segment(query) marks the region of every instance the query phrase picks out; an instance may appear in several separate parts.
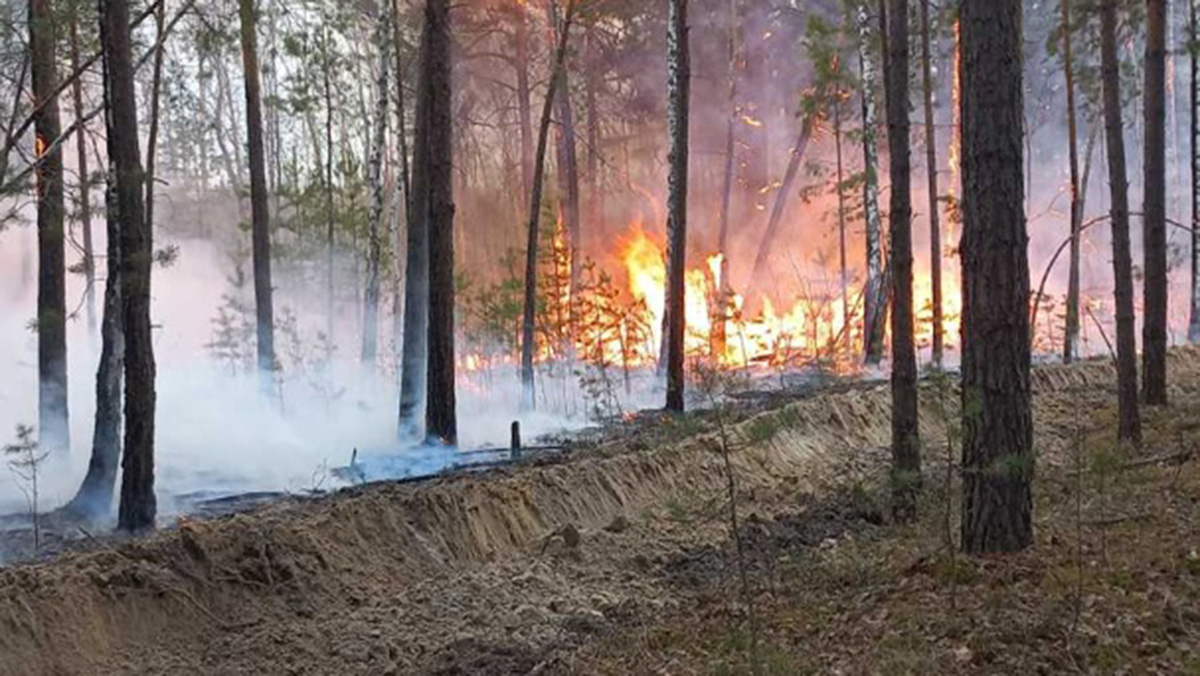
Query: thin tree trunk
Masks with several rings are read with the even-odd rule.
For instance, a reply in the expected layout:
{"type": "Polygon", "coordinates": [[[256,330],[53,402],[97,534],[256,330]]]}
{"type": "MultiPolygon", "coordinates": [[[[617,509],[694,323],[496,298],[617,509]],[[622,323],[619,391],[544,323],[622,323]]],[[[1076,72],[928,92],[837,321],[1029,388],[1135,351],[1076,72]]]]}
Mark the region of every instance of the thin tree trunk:
{"type": "Polygon", "coordinates": [[[1068,139],[1070,176],[1070,228],[1071,236],[1066,321],[1063,352],[1064,363],[1072,363],[1079,355],[1080,315],[1080,229],[1082,225],[1082,191],[1079,173],[1078,138],[1074,70],[1072,46],[1070,0],[1060,0],[1061,12],[1061,28],[1063,36],[1063,56],[1067,95],[1068,139]]]}
{"type": "Polygon", "coordinates": [[[33,96],[37,112],[35,116],[36,152],[39,164],[36,176],[38,263],[37,325],[39,388],[39,443],[41,450],[62,453],[70,452],[68,412],[65,277],[64,189],[61,149],[50,146],[62,134],[56,90],[58,86],[55,19],[51,0],[29,0],[29,37],[33,96]]]}
{"type": "Polygon", "coordinates": [[[841,99],[841,91],[835,94],[833,106],[834,124],[833,132],[835,143],[836,165],[836,183],[839,253],[840,283],[841,298],[843,311],[843,331],[847,329],[850,318],[850,312],[847,247],[846,197],[844,187],[844,168],[842,144],[843,131],[841,113],[842,104],[841,99]]]}
{"type": "Polygon", "coordinates": [[[223,131],[226,127],[223,117],[223,111],[226,106],[232,107],[232,103],[228,100],[226,88],[223,84],[223,68],[220,64],[220,55],[213,57],[214,72],[217,76],[215,87],[217,94],[215,109],[214,130],[214,135],[220,155],[223,168],[230,186],[234,192],[238,201],[240,202],[243,189],[238,165],[230,148],[223,131]]]}
{"type": "Polygon", "coordinates": [[[578,262],[581,240],[579,178],[575,123],[569,85],[568,68],[564,65],[558,72],[559,84],[556,90],[556,105],[558,114],[557,159],[560,213],[565,223],[569,246],[570,286],[570,297],[575,297],[581,268],[578,262]]]}
{"type": "Polygon", "coordinates": [[[1030,375],[1028,238],[1024,211],[1023,148],[1022,0],[990,0],[963,3],[961,10],[963,59],[962,94],[964,209],[963,264],[964,295],[962,385],[963,444],[963,491],[962,544],[968,553],[1021,551],[1033,543],[1032,482],[1034,462],[1030,375]]]}
{"type": "MultiPolygon", "coordinates": [[[[396,127],[395,134],[397,139],[400,169],[398,185],[400,191],[396,209],[399,213],[399,204],[404,206],[403,216],[406,224],[411,216],[412,207],[411,180],[409,163],[406,124],[406,110],[404,86],[405,66],[403,62],[402,38],[400,26],[399,0],[393,0],[392,4],[393,52],[395,60],[396,127]]],[[[394,287],[393,346],[398,372],[403,370],[402,337],[404,333],[404,299],[398,287],[401,276],[399,252],[404,248],[405,243],[402,239],[407,228],[401,228],[397,217],[396,260],[396,283],[394,287]]]]}
{"type": "Polygon", "coordinates": [[[804,114],[801,126],[801,130],[796,142],[791,151],[783,180],[776,194],[769,220],[753,264],[750,283],[747,288],[747,295],[751,295],[759,289],[762,281],[768,273],[768,264],[788,202],[794,190],[796,180],[799,176],[804,157],[813,132],[815,114],[804,114]]]}
{"type": "Polygon", "coordinates": [[[426,65],[428,73],[425,95],[428,99],[427,114],[429,284],[426,410],[426,437],[454,446],[457,442],[455,375],[455,311],[453,165],[450,11],[450,0],[427,0],[426,14],[428,35],[426,65]]]}
{"type": "Polygon", "coordinates": [[[252,252],[256,315],[257,367],[265,390],[270,386],[276,366],[274,350],[272,289],[271,280],[270,228],[264,150],[262,106],[256,30],[256,10],[254,0],[239,0],[240,8],[241,44],[245,87],[248,143],[250,166],[252,221],[252,252]]]}
{"type": "Polygon", "coordinates": [[[145,188],[144,209],[145,219],[151,229],[154,224],[154,198],[158,141],[160,126],[160,102],[164,48],[165,10],[166,0],[158,3],[155,15],[156,35],[156,46],[154,50],[154,63],[150,88],[150,115],[145,168],[145,188]]]}
{"type": "Polygon", "coordinates": [[[720,203],[717,250],[721,257],[719,271],[720,278],[713,307],[711,339],[711,351],[718,360],[725,354],[728,341],[727,333],[728,307],[732,294],[731,284],[729,278],[730,267],[728,246],[733,190],[736,179],[736,129],[738,113],[737,101],[738,35],[738,0],[729,0],[729,7],[727,47],[728,76],[727,89],[727,112],[722,191],[720,203]]]}
{"type": "Polygon", "coordinates": [[[1121,109],[1120,74],[1117,48],[1117,0],[1101,0],[1101,27],[1102,79],[1109,172],[1117,329],[1117,358],[1119,421],[1119,439],[1137,444],[1141,441],[1137,378],[1134,298],[1129,224],[1128,185],[1123,123],[1121,109]]]}
{"type": "Polygon", "coordinates": [[[119,275],[125,334],[124,374],[125,382],[125,429],[122,479],[118,523],[120,530],[143,531],[155,527],[157,507],[154,489],[154,442],[156,402],[155,383],[156,370],[150,320],[151,270],[153,246],[151,225],[145,218],[143,207],[145,181],[138,144],[138,126],[127,0],[99,0],[101,35],[104,54],[106,101],[109,113],[107,143],[111,166],[114,170],[116,219],[120,224],[121,271],[119,275]]]}
{"type": "Polygon", "coordinates": [[[429,56],[430,26],[426,23],[421,39],[415,107],[415,122],[411,190],[407,219],[404,315],[398,436],[402,439],[414,436],[419,432],[419,422],[423,415],[421,407],[425,401],[427,382],[427,340],[429,316],[429,188],[429,99],[428,95],[430,72],[427,63],[429,56]]]}
{"type": "Polygon", "coordinates": [[[202,193],[207,191],[209,187],[209,164],[208,131],[210,123],[207,108],[207,94],[205,90],[205,82],[204,69],[205,59],[202,51],[198,58],[198,72],[196,85],[198,93],[198,127],[197,131],[198,137],[198,148],[201,190],[202,193]]]}
{"type": "Polygon", "coordinates": [[[892,400],[893,512],[898,521],[910,521],[916,518],[920,481],[920,440],[918,422],[917,370],[914,327],[912,222],[908,61],[909,53],[908,0],[888,0],[887,112],[891,189],[890,216],[890,256],[892,309],[891,316],[892,364],[891,382],[892,400]]]}
{"type": "Polygon", "coordinates": [[[531,192],[533,179],[532,138],[532,116],[530,100],[528,28],[528,14],[525,2],[517,2],[515,5],[516,19],[515,38],[517,90],[517,102],[520,132],[520,157],[523,194],[527,195],[531,192]]]}
{"type": "Polygon", "coordinates": [[[866,234],[867,282],[864,298],[865,346],[866,364],[876,365],[882,360],[884,331],[883,321],[885,300],[882,279],[883,266],[879,202],[876,98],[875,84],[876,70],[872,54],[872,33],[867,0],[861,0],[857,8],[856,16],[862,97],[864,176],[864,207],[866,234]]]}
{"type": "Polygon", "coordinates": [[[332,342],[336,342],[334,332],[335,308],[334,297],[335,263],[334,257],[336,212],[334,197],[333,174],[334,161],[333,142],[334,112],[331,73],[333,67],[332,48],[327,29],[323,41],[325,51],[323,69],[324,98],[326,118],[325,123],[325,178],[324,183],[326,227],[325,255],[326,259],[326,303],[327,339],[332,342]]]}
{"type": "Polygon", "coordinates": [[[1143,398],[1147,405],[1165,405],[1167,401],[1166,353],[1168,338],[1168,277],[1166,222],[1166,148],[1165,142],[1166,94],[1165,76],[1167,0],[1147,0],[1144,106],[1145,121],[1144,200],[1144,249],[1143,398]]]}
{"type": "Polygon", "coordinates": [[[367,277],[364,298],[364,322],[362,352],[361,356],[364,367],[369,371],[374,369],[378,346],[378,316],[380,297],[380,260],[382,251],[381,232],[385,203],[384,192],[383,162],[386,139],[389,87],[391,28],[390,19],[391,13],[386,7],[380,7],[379,11],[376,41],[379,57],[379,72],[376,87],[373,148],[369,161],[369,183],[371,190],[371,198],[368,215],[368,240],[367,277]]]}
{"type": "Polygon", "coordinates": [[[604,237],[602,229],[604,225],[601,219],[602,210],[602,193],[600,185],[600,163],[601,129],[598,106],[598,97],[600,86],[598,50],[595,45],[595,22],[588,26],[586,34],[585,96],[587,139],[587,170],[589,194],[587,227],[594,236],[604,237]]]}
{"type": "Polygon", "coordinates": [[[941,370],[944,360],[944,317],[942,267],[942,248],[938,175],[937,132],[934,119],[932,62],[933,58],[931,33],[930,0],[919,0],[921,13],[922,70],[927,184],[929,208],[930,242],[930,269],[932,292],[932,365],[935,370],[941,370]]]}
{"type": "Polygon", "coordinates": [[[1189,340],[1192,344],[1200,344],[1200,29],[1197,18],[1197,0],[1188,0],[1189,10],[1189,54],[1191,70],[1190,93],[1191,121],[1190,127],[1191,147],[1191,204],[1192,210],[1190,303],[1189,340]]]}
{"type": "MultiPolygon", "coordinates": [[[[101,351],[95,386],[96,409],[92,440],[92,452],[86,475],[77,494],[66,507],[67,511],[88,518],[98,519],[110,514],[121,455],[122,392],[125,344],[123,299],[121,279],[122,264],[121,245],[124,221],[116,160],[119,153],[109,151],[105,198],[106,208],[106,275],[101,334],[101,351]]],[[[106,139],[112,142],[116,137],[112,125],[112,104],[108,92],[108,74],[105,66],[105,81],[106,139]]]]}
{"type": "Polygon", "coordinates": [[[541,113],[534,163],[527,232],[522,324],[521,359],[522,406],[525,410],[533,410],[536,406],[534,375],[534,359],[536,347],[536,304],[538,237],[545,168],[545,160],[551,117],[557,88],[562,82],[557,73],[564,68],[570,29],[574,16],[575,0],[568,0],[563,27],[559,34],[547,93],[541,113]]]}
{"type": "Polygon", "coordinates": [[[669,9],[667,44],[668,52],[668,125],[670,139],[668,201],[668,232],[666,312],[669,321],[667,335],[667,384],[666,411],[682,413],[685,406],[684,396],[685,328],[685,294],[689,144],[689,121],[691,74],[688,15],[688,0],[672,0],[669,9]]]}
{"type": "MultiPolygon", "coordinates": [[[[88,334],[94,337],[97,325],[95,294],[96,276],[96,264],[92,228],[90,194],[91,186],[87,147],[87,134],[86,123],[81,123],[75,135],[79,182],[79,214],[82,231],[83,259],[83,270],[86,282],[85,300],[88,334]]],[[[78,28],[79,15],[82,11],[76,0],[70,19],[70,50],[72,71],[78,71],[81,66],[80,41],[78,28]]],[[[82,79],[77,77],[73,80],[72,89],[75,120],[80,121],[85,119],[83,97],[82,79]]]]}

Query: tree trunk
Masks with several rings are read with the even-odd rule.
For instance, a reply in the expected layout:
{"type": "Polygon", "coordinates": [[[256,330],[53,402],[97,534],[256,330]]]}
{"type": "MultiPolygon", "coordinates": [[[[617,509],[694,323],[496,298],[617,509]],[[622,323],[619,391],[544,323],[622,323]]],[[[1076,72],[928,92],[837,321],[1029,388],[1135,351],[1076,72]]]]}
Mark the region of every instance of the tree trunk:
{"type": "Polygon", "coordinates": [[[429,283],[426,424],[426,437],[448,445],[457,444],[455,376],[455,323],[454,234],[452,106],[451,73],[450,0],[427,0],[426,17],[429,36],[426,64],[428,74],[425,94],[428,98],[427,115],[429,283]]]}
{"type": "Polygon", "coordinates": [[[166,0],[161,0],[155,9],[156,43],[154,50],[154,64],[150,88],[150,114],[145,171],[144,217],[150,228],[154,226],[154,206],[155,178],[160,120],[160,102],[164,48],[165,10],[166,0]]]}
{"type": "Polygon", "coordinates": [[[115,220],[120,223],[121,270],[119,274],[125,333],[125,428],[122,480],[118,524],[124,531],[142,531],[154,528],[156,516],[154,485],[155,375],[156,370],[150,322],[151,267],[153,248],[151,224],[144,218],[143,203],[145,181],[138,144],[138,124],[127,0],[99,0],[101,33],[104,56],[106,99],[108,114],[107,146],[115,181],[115,220]]]}
{"type": "MultiPolygon", "coordinates": [[[[122,392],[125,344],[123,298],[121,280],[122,259],[121,242],[124,223],[117,180],[116,154],[110,150],[106,192],[106,275],[101,334],[101,351],[95,384],[96,406],[92,442],[92,452],[86,475],[77,494],[66,507],[67,511],[86,518],[97,519],[110,515],[121,452],[122,392]]],[[[112,116],[110,112],[107,116],[107,139],[113,139],[112,116]]],[[[112,107],[106,90],[106,110],[111,111],[112,107]]]]}
{"type": "Polygon", "coordinates": [[[426,22],[421,39],[415,107],[415,122],[411,188],[407,216],[405,286],[398,437],[404,439],[417,435],[426,393],[428,348],[426,340],[429,329],[430,266],[429,223],[429,99],[427,92],[430,86],[429,52],[430,26],[426,22]]]}
{"type": "Polygon", "coordinates": [[[684,396],[685,328],[685,293],[689,151],[689,117],[691,74],[688,16],[688,0],[671,0],[668,24],[668,121],[670,148],[668,159],[669,177],[667,206],[668,212],[668,261],[666,301],[668,323],[667,340],[667,387],[666,410],[682,413],[685,406],[684,396]]]}
{"type": "Polygon", "coordinates": [[[1166,355],[1168,334],[1168,282],[1166,220],[1166,147],[1165,143],[1166,89],[1165,77],[1167,0],[1147,0],[1144,106],[1145,119],[1144,202],[1144,256],[1143,381],[1143,399],[1147,405],[1165,405],[1167,401],[1166,355]]]}
{"type": "Polygon", "coordinates": [[[892,471],[893,511],[898,521],[910,521],[916,518],[920,479],[920,444],[918,420],[917,366],[914,334],[912,222],[908,58],[909,53],[908,0],[889,0],[888,12],[887,111],[891,190],[890,213],[890,257],[892,310],[891,314],[892,364],[891,380],[892,402],[892,471]]]}
{"type": "Polygon", "coordinates": [[[1101,28],[1102,78],[1110,189],[1113,256],[1117,329],[1117,356],[1119,419],[1119,439],[1140,445],[1141,433],[1138,406],[1135,323],[1133,293],[1132,259],[1129,227],[1128,185],[1121,100],[1117,36],[1117,0],[1101,0],[1101,28]]]}
{"type": "Polygon", "coordinates": [[[565,224],[569,246],[570,276],[570,296],[574,297],[577,287],[581,266],[577,264],[581,241],[579,178],[573,106],[570,95],[568,70],[565,65],[558,72],[559,84],[556,90],[556,105],[558,114],[557,161],[560,213],[565,224]]]}
{"type": "Polygon", "coordinates": [[[29,0],[29,31],[32,84],[35,112],[36,152],[39,164],[36,176],[38,262],[37,324],[39,388],[39,446],[44,451],[67,453],[70,448],[68,412],[65,277],[65,251],[63,166],[61,150],[50,146],[62,134],[56,90],[58,86],[55,19],[51,0],[29,0]]]}
{"type": "MultiPolygon", "coordinates": [[[[392,0],[393,53],[395,60],[396,128],[395,133],[398,145],[399,165],[400,174],[398,182],[399,192],[396,209],[399,213],[399,204],[404,206],[403,217],[406,223],[411,216],[412,206],[411,182],[406,125],[406,108],[404,86],[405,67],[403,62],[402,37],[400,25],[399,0],[392,0]]],[[[403,238],[408,228],[401,228],[397,217],[396,257],[396,282],[393,287],[394,295],[393,330],[393,348],[398,373],[403,370],[402,336],[404,335],[404,304],[403,297],[398,287],[401,276],[399,252],[404,248],[403,238]]]]}
{"type": "Polygon", "coordinates": [[[528,195],[532,189],[533,173],[532,144],[532,116],[530,98],[528,28],[527,6],[523,1],[515,3],[516,20],[515,37],[517,91],[517,102],[520,132],[520,157],[523,194],[528,195]]]}
{"type": "Polygon", "coordinates": [[[1191,141],[1191,195],[1192,217],[1191,250],[1190,318],[1188,339],[1193,344],[1200,344],[1200,31],[1197,18],[1197,0],[1188,0],[1189,8],[1189,53],[1191,70],[1190,93],[1191,121],[1190,131],[1191,141]]]}
{"type": "Polygon", "coordinates": [[[325,123],[325,163],[324,182],[326,229],[325,256],[326,270],[326,303],[327,339],[336,344],[334,323],[335,317],[334,287],[335,277],[335,231],[336,213],[334,197],[333,174],[334,159],[333,144],[334,111],[331,72],[333,67],[332,48],[327,29],[324,34],[323,46],[325,50],[323,68],[324,99],[326,116],[325,123]]]}
{"type": "Polygon", "coordinates": [[[737,73],[739,58],[738,28],[739,24],[738,0],[730,0],[727,45],[728,80],[727,85],[727,113],[722,190],[719,215],[718,244],[717,249],[720,256],[719,280],[713,305],[711,340],[711,351],[718,360],[725,354],[727,343],[728,306],[732,297],[732,291],[729,276],[730,269],[728,245],[733,191],[736,180],[736,129],[738,114],[737,97],[737,73]]]}
{"type": "MultiPolygon", "coordinates": [[[[90,192],[91,188],[87,146],[87,131],[84,111],[82,77],[75,77],[72,84],[72,89],[75,120],[80,124],[75,136],[79,181],[79,198],[80,222],[82,230],[83,268],[86,282],[85,299],[88,334],[94,337],[96,329],[96,305],[95,301],[96,267],[91,216],[90,192]]],[[[82,64],[78,27],[81,8],[75,5],[70,18],[70,38],[71,68],[73,72],[79,71],[82,64]]]]}
{"type": "Polygon", "coordinates": [[[600,162],[601,130],[598,105],[600,82],[598,49],[595,45],[595,22],[588,26],[586,34],[585,94],[587,146],[587,170],[589,194],[587,227],[594,236],[604,237],[602,217],[602,200],[600,162]]]}
{"type": "Polygon", "coordinates": [[[369,162],[369,182],[371,194],[368,216],[368,242],[367,277],[364,298],[364,326],[361,358],[364,366],[369,372],[374,370],[378,345],[378,316],[380,297],[380,285],[381,231],[385,205],[384,190],[383,162],[386,139],[389,87],[391,29],[389,9],[381,6],[379,10],[376,41],[379,58],[379,72],[376,84],[376,97],[374,114],[373,147],[369,162]]]}
{"type": "Polygon", "coordinates": [[[963,59],[962,96],[964,208],[963,263],[964,298],[962,383],[963,439],[963,490],[962,545],[968,553],[1020,551],[1033,543],[1032,503],[1033,451],[1030,376],[1028,240],[1024,210],[1023,147],[1022,0],[965,1],[961,10],[963,59]]]}
{"type": "Polygon", "coordinates": [[[536,346],[536,302],[538,242],[540,215],[545,169],[545,159],[552,111],[556,96],[556,89],[563,81],[557,74],[564,67],[570,29],[574,16],[575,0],[569,0],[563,27],[559,34],[547,93],[541,113],[530,194],[529,217],[527,232],[522,325],[521,363],[522,407],[527,410],[533,410],[536,406],[534,374],[534,361],[536,346]]]}
{"type": "Polygon", "coordinates": [[[942,249],[938,176],[937,132],[934,119],[932,62],[933,58],[931,33],[930,0],[919,0],[921,14],[922,70],[927,182],[929,206],[930,241],[930,269],[932,293],[932,365],[935,370],[941,370],[944,360],[944,315],[942,277],[942,249]]]}
{"type": "Polygon", "coordinates": [[[864,173],[864,206],[866,235],[867,283],[864,295],[864,320],[866,325],[865,346],[866,364],[876,365],[882,360],[884,331],[883,319],[885,301],[882,276],[883,269],[878,177],[878,152],[876,140],[877,117],[876,112],[875,67],[872,54],[872,34],[867,0],[862,0],[857,7],[856,19],[859,38],[858,44],[862,98],[864,173]]]}
{"type": "Polygon", "coordinates": [[[848,323],[850,319],[850,311],[847,248],[846,197],[844,187],[844,167],[842,142],[843,132],[841,113],[842,104],[841,99],[841,91],[835,94],[833,105],[833,133],[835,144],[836,170],[836,184],[840,282],[841,299],[843,312],[843,332],[848,331],[848,323]]]}
{"type": "Polygon", "coordinates": [[[747,295],[752,296],[768,273],[768,262],[774,246],[787,204],[793,192],[814,127],[815,114],[804,114],[798,139],[792,149],[783,180],[777,192],[770,216],[752,268],[750,283],[747,287],[747,295]]]}
{"type": "Polygon", "coordinates": [[[252,219],[252,251],[256,314],[257,367],[265,390],[269,387],[276,367],[273,336],[273,314],[268,196],[265,165],[260,78],[258,62],[255,0],[239,0],[242,54],[246,103],[246,122],[250,168],[252,219]]]}
{"type": "Polygon", "coordinates": [[[1071,236],[1066,321],[1063,351],[1064,363],[1072,363],[1079,355],[1080,315],[1080,229],[1082,225],[1082,189],[1079,176],[1078,137],[1073,56],[1071,30],[1070,0],[1060,0],[1061,12],[1061,29],[1063,36],[1063,56],[1067,95],[1068,138],[1070,179],[1070,230],[1071,236]]]}

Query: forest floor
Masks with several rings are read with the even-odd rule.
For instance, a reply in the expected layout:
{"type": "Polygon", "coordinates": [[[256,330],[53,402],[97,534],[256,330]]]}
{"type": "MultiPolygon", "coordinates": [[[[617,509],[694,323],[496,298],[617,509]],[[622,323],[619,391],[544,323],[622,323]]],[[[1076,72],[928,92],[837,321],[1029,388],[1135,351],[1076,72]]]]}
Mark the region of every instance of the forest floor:
{"type": "Polygon", "coordinates": [[[1200,673],[1200,436],[1200,351],[1180,350],[1171,354],[1172,406],[1146,411],[1144,449],[1130,453],[1115,446],[1115,375],[1109,363],[1043,367],[1035,372],[1035,431],[1039,462],[1035,497],[1036,546],[1022,555],[972,558],[954,554],[959,488],[945,460],[956,455],[957,394],[948,382],[925,382],[921,397],[926,480],[921,522],[903,527],[887,523],[885,483],[890,412],[887,385],[845,388],[795,399],[775,398],[755,415],[708,414],[669,420],[561,461],[532,462],[483,474],[360,487],[320,499],[278,503],[221,519],[189,520],[147,539],[98,542],[93,550],[0,570],[0,674],[415,674],[1200,673]],[[737,537],[732,537],[727,466],[736,479],[737,537]]]}

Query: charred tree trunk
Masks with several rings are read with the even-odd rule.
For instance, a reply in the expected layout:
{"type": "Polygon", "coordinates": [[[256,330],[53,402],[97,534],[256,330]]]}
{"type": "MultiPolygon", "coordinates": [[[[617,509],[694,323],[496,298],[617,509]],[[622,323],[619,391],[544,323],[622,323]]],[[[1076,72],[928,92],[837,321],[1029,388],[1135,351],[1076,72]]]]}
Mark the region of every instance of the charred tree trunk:
{"type": "Polygon", "coordinates": [[[1167,0],[1147,0],[1144,111],[1145,115],[1144,206],[1144,250],[1143,399],[1147,405],[1165,405],[1167,401],[1166,353],[1168,338],[1168,282],[1166,222],[1166,146],[1165,141],[1166,107],[1166,44],[1167,0]]]}
{"type": "Polygon", "coordinates": [[[38,265],[37,321],[39,390],[39,446],[44,451],[64,453],[70,450],[68,411],[65,276],[65,249],[63,164],[61,150],[51,146],[62,134],[56,90],[58,86],[55,18],[51,0],[30,0],[28,17],[32,84],[34,103],[35,150],[39,164],[36,174],[38,265]]]}
{"type": "Polygon", "coordinates": [[[361,359],[365,368],[373,372],[378,349],[378,318],[380,298],[380,261],[382,253],[381,232],[385,206],[383,164],[387,125],[389,87],[391,31],[390,12],[386,7],[380,6],[377,21],[376,43],[379,56],[379,67],[373,123],[373,145],[368,168],[371,193],[368,217],[368,241],[367,276],[364,297],[364,311],[361,359]]]}
{"type": "Polygon", "coordinates": [[[1188,339],[1193,344],[1200,344],[1200,29],[1197,18],[1197,0],[1188,0],[1189,8],[1189,54],[1191,70],[1190,92],[1191,121],[1190,126],[1191,148],[1191,195],[1192,217],[1191,249],[1190,317],[1188,339]]]}
{"type": "Polygon", "coordinates": [[[890,216],[890,262],[892,285],[891,337],[892,341],[892,470],[893,512],[898,521],[910,521],[916,518],[920,479],[920,443],[918,421],[917,369],[914,324],[911,180],[908,57],[909,51],[908,0],[888,0],[887,110],[891,189],[890,216]]]}
{"type": "Polygon", "coordinates": [[[799,176],[805,153],[812,136],[815,120],[815,113],[804,114],[799,136],[792,149],[783,180],[777,193],[763,238],[758,249],[751,273],[751,280],[746,293],[750,295],[758,290],[762,279],[768,274],[768,263],[790,197],[794,190],[796,180],[799,176]]]}
{"type": "Polygon", "coordinates": [[[1078,357],[1080,329],[1080,231],[1082,225],[1082,188],[1079,175],[1078,136],[1073,55],[1071,30],[1070,0],[1060,0],[1061,12],[1061,28],[1063,36],[1063,57],[1067,94],[1068,140],[1070,177],[1070,232],[1071,236],[1066,321],[1063,351],[1064,363],[1071,363],[1078,357]]]}
{"type": "Polygon", "coordinates": [[[156,403],[155,382],[156,369],[151,332],[150,309],[152,247],[152,226],[145,218],[143,201],[145,182],[138,145],[137,117],[127,0],[99,0],[101,33],[104,57],[106,103],[108,110],[107,146],[111,165],[114,170],[116,219],[120,224],[121,270],[119,274],[125,333],[124,375],[125,379],[125,433],[118,526],[124,531],[142,531],[154,528],[157,508],[154,490],[154,439],[156,403]]]}
{"type": "Polygon", "coordinates": [[[429,191],[428,186],[429,166],[429,102],[430,72],[427,63],[429,57],[430,25],[426,22],[421,38],[415,106],[415,121],[411,188],[406,219],[406,254],[401,381],[398,423],[398,436],[403,439],[418,435],[423,412],[421,407],[425,400],[427,376],[427,338],[429,322],[429,191]]]}
{"type": "MultiPolygon", "coordinates": [[[[81,77],[75,77],[72,84],[73,103],[75,120],[79,123],[75,138],[79,180],[79,215],[82,232],[83,258],[83,270],[86,282],[85,297],[87,324],[89,336],[94,336],[96,329],[96,264],[93,239],[91,206],[90,197],[91,185],[87,146],[87,133],[83,97],[83,85],[81,77]]],[[[82,63],[78,25],[82,9],[77,1],[70,16],[70,44],[71,68],[73,72],[79,72],[82,63]]]]}
{"type": "Polygon", "coordinates": [[[937,135],[934,116],[933,97],[934,86],[932,72],[933,53],[931,34],[930,0],[919,0],[921,15],[922,71],[927,183],[929,207],[930,243],[930,270],[932,293],[932,365],[935,370],[941,370],[944,360],[944,315],[942,277],[942,251],[938,170],[937,135]]]}
{"type": "Polygon", "coordinates": [[[566,50],[574,14],[575,0],[570,0],[565,15],[563,27],[558,36],[552,72],[545,101],[541,112],[530,194],[529,217],[527,232],[522,325],[521,360],[522,407],[530,411],[536,407],[534,372],[534,359],[536,347],[536,303],[538,242],[540,215],[545,169],[545,160],[552,112],[558,85],[562,82],[557,73],[565,67],[566,50]]]}
{"type": "Polygon", "coordinates": [[[1022,0],[990,0],[962,3],[961,16],[963,57],[962,94],[964,209],[963,262],[964,295],[962,384],[963,438],[963,491],[962,544],[968,553],[1021,551],[1033,543],[1032,480],[1034,467],[1030,375],[1028,238],[1024,211],[1023,148],[1022,0]]]}
{"type": "Polygon", "coordinates": [[[857,7],[856,18],[859,39],[858,44],[862,101],[864,169],[864,206],[866,237],[867,281],[864,297],[865,345],[865,362],[870,365],[876,365],[882,360],[884,332],[883,319],[886,300],[883,290],[883,268],[878,177],[878,152],[876,138],[877,119],[876,110],[876,71],[872,53],[873,48],[871,26],[867,0],[862,0],[857,7]]]}
{"type": "MultiPolygon", "coordinates": [[[[122,265],[121,243],[124,224],[116,158],[117,154],[110,149],[106,191],[106,277],[101,332],[101,351],[95,384],[96,406],[92,442],[92,452],[86,475],[77,494],[66,507],[67,511],[86,518],[100,518],[110,514],[121,455],[122,392],[125,344],[123,299],[121,279],[122,265]]],[[[116,139],[113,129],[112,103],[109,98],[107,68],[105,67],[105,81],[106,139],[116,139]]]]}
{"type": "Polygon", "coordinates": [[[1112,237],[1117,329],[1117,356],[1119,419],[1119,439],[1137,444],[1141,441],[1137,380],[1134,296],[1129,225],[1128,186],[1121,100],[1117,36],[1117,0],[1101,0],[1101,25],[1102,79],[1111,204],[1112,237]]]}
{"type": "Polygon", "coordinates": [[[456,445],[457,439],[455,376],[455,311],[453,165],[450,13],[450,0],[427,0],[426,15],[428,35],[426,66],[428,70],[426,93],[428,100],[427,148],[428,168],[429,315],[426,405],[426,436],[447,445],[456,445]]]}
{"type": "Polygon", "coordinates": [[[668,201],[668,234],[666,312],[668,318],[667,345],[667,387],[666,410],[673,412],[684,412],[684,376],[686,315],[685,293],[689,151],[689,117],[691,72],[687,0],[671,0],[668,24],[668,123],[670,139],[668,201]]]}

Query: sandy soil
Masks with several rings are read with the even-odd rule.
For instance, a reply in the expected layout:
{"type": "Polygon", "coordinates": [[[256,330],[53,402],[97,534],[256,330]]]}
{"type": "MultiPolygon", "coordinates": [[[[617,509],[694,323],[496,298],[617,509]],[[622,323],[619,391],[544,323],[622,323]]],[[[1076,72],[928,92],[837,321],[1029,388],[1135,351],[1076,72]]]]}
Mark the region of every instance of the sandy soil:
{"type": "MultiPolygon", "coordinates": [[[[650,641],[656,632],[717,616],[747,619],[736,599],[739,576],[732,551],[721,437],[726,436],[738,487],[745,571],[766,594],[795,582],[788,562],[853,541],[886,538],[891,530],[868,486],[878,481],[888,459],[889,397],[886,385],[815,395],[733,423],[714,419],[608,444],[563,463],[535,463],[478,475],[363,487],[318,500],[277,504],[223,519],[182,521],[177,528],[145,539],[99,544],[94,551],[64,555],[49,563],[0,569],[0,674],[451,674],[712,673],[712,662],[685,648],[650,641]]],[[[1112,407],[1114,370],[1106,363],[1038,369],[1035,379],[1038,448],[1052,465],[1073,437],[1080,414],[1112,407]]],[[[930,383],[922,392],[922,427],[926,440],[941,439],[954,415],[954,393],[930,383]]],[[[1177,397],[1193,396],[1200,383],[1200,352],[1182,351],[1171,355],[1177,397]]]]}

